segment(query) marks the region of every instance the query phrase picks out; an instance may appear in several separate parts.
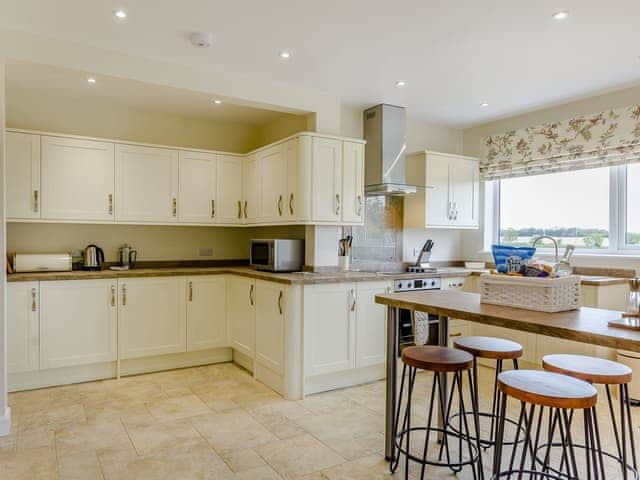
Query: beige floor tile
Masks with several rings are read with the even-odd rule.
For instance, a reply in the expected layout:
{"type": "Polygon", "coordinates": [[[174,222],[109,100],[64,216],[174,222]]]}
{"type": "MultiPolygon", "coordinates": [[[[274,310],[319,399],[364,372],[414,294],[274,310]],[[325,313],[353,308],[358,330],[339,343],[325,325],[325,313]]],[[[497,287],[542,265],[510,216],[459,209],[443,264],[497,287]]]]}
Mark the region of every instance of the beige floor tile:
{"type": "Polygon", "coordinates": [[[217,451],[223,454],[236,450],[252,448],[278,439],[247,413],[241,410],[224,413],[216,414],[211,414],[192,418],[191,422],[194,426],[217,451]]]}
{"type": "Polygon", "coordinates": [[[376,455],[371,455],[336,466],[322,471],[322,476],[328,480],[377,480],[393,478],[390,473],[389,469],[389,465],[382,456],[376,455]]]}
{"type": "Polygon", "coordinates": [[[313,415],[308,410],[301,406],[299,402],[288,401],[280,399],[279,401],[273,402],[250,409],[249,413],[266,428],[279,438],[283,439],[302,434],[306,432],[294,421],[313,415]]]}
{"type": "Polygon", "coordinates": [[[21,431],[17,432],[17,449],[21,450],[45,447],[54,447],[54,430],[47,428],[43,428],[41,429],[37,429],[21,431]]]}
{"type": "Polygon", "coordinates": [[[274,470],[270,466],[266,466],[248,470],[235,475],[235,480],[282,480],[282,477],[274,470]]]}
{"type": "Polygon", "coordinates": [[[203,439],[189,422],[185,420],[177,420],[179,421],[158,422],[145,425],[131,425],[126,427],[127,432],[135,448],[139,455],[146,455],[156,450],[168,447],[175,444],[190,442],[197,442],[203,439]]]}
{"type": "Polygon", "coordinates": [[[198,396],[213,412],[220,413],[240,408],[240,405],[239,405],[229,398],[221,398],[209,392],[197,394],[198,396]]]}
{"type": "Polygon", "coordinates": [[[133,425],[153,423],[157,421],[151,414],[146,405],[140,402],[127,402],[115,400],[108,400],[108,401],[97,403],[90,402],[84,406],[86,417],[88,422],[116,422],[120,421],[125,425],[133,425]]]}
{"type": "Polygon", "coordinates": [[[340,464],[345,461],[342,457],[310,435],[303,435],[287,439],[273,442],[257,448],[257,452],[281,475],[286,479],[291,479],[297,476],[305,475],[340,464]]]}
{"type": "Polygon", "coordinates": [[[170,398],[148,404],[147,407],[152,416],[159,420],[163,421],[190,417],[200,415],[211,412],[211,411],[202,400],[194,394],[185,396],[170,398]]]}
{"type": "Polygon", "coordinates": [[[49,447],[42,447],[42,448],[10,452],[6,452],[0,453],[0,478],[9,480],[57,480],[58,478],[56,457],[54,449],[49,447]]]}
{"type": "Polygon", "coordinates": [[[233,472],[241,472],[246,470],[255,469],[266,465],[265,461],[252,449],[246,449],[242,450],[235,450],[221,455],[223,459],[231,469],[233,472]]]}
{"type": "Polygon", "coordinates": [[[55,438],[56,449],[59,456],[85,451],[93,451],[106,449],[119,450],[132,450],[133,446],[122,424],[119,422],[105,421],[107,422],[89,422],[62,428],[56,431],[55,438]]]}
{"type": "Polygon", "coordinates": [[[8,435],[0,436],[0,453],[14,452],[17,447],[17,435],[14,431],[8,435]]]}
{"type": "Polygon", "coordinates": [[[102,469],[95,452],[81,452],[58,457],[58,468],[60,480],[103,480],[102,469]]]}
{"type": "Polygon", "coordinates": [[[53,406],[44,408],[37,412],[17,414],[15,425],[19,431],[48,428],[53,429],[61,427],[65,425],[81,423],[86,421],[85,411],[81,404],[73,404],[59,407],[53,406]]]}

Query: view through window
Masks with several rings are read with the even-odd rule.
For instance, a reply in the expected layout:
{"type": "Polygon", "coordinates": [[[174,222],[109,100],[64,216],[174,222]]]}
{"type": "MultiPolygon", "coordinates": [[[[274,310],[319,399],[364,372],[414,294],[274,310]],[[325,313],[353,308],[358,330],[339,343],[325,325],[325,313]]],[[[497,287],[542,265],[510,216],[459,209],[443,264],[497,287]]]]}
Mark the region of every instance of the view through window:
{"type": "MultiPolygon", "coordinates": [[[[561,246],[572,244],[578,249],[603,250],[609,248],[610,210],[610,168],[601,168],[500,180],[499,217],[499,234],[501,243],[516,246],[529,246],[534,238],[541,235],[553,236],[561,246]]],[[[635,195],[640,200],[640,168],[634,171],[635,178],[635,195]]],[[[633,226],[636,232],[640,232],[639,212],[636,208],[634,222],[628,221],[629,226],[633,226]]],[[[553,247],[552,243],[547,240],[538,243],[538,247],[553,247]]],[[[640,234],[632,238],[640,244],[640,234]]]]}

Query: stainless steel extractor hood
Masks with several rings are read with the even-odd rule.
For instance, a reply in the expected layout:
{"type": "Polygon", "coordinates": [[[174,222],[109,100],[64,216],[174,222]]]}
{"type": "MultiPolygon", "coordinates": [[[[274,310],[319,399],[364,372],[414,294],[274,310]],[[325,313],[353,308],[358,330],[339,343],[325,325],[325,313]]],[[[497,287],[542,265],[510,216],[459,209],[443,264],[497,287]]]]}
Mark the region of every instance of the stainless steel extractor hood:
{"type": "Polygon", "coordinates": [[[406,127],[406,113],[403,107],[381,104],[364,111],[364,136],[366,141],[365,154],[365,192],[367,196],[384,195],[402,195],[415,193],[418,187],[406,184],[405,171],[406,127]]]}

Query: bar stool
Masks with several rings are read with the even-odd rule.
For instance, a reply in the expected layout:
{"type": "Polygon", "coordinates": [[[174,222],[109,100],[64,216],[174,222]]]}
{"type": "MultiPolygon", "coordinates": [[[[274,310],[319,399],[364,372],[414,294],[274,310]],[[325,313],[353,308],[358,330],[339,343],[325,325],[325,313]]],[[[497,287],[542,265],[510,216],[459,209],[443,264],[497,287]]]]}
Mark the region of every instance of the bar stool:
{"type": "Polygon", "coordinates": [[[400,462],[401,454],[405,455],[405,480],[408,478],[410,461],[421,464],[421,478],[424,478],[426,465],[449,468],[455,473],[459,473],[466,464],[471,466],[474,479],[484,479],[480,443],[471,439],[479,437],[479,423],[474,401],[470,402],[476,436],[470,435],[462,384],[463,373],[467,372],[470,389],[473,393],[473,379],[471,373],[473,362],[473,356],[466,352],[438,346],[416,346],[405,348],[402,352],[403,367],[399,401],[394,420],[394,440],[398,453],[392,463],[391,470],[394,474],[400,462]],[[427,422],[425,427],[415,427],[411,425],[413,392],[417,370],[433,372],[433,379],[428,407],[427,422]],[[461,431],[464,425],[464,435],[457,434],[446,427],[446,419],[450,415],[451,403],[455,398],[459,404],[461,431]],[[424,446],[421,457],[411,452],[411,433],[424,431],[424,446]],[[429,441],[432,433],[441,438],[440,448],[437,460],[428,458],[429,441]],[[442,428],[432,425],[436,393],[442,428]],[[458,459],[452,459],[450,448],[450,439],[458,439],[458,459]],[[446,376],[449,372],[454,375],[448,397],[446,391],[446,376]],[[399,426],[403,397],[406,405],[401,428],[399,426]],[[443,453],[446,453],[446,460],[443,460],[443,453]],[[463,449],[467,451],[463,456],[463,449]]]}
{"type": "MultiPolygon", "coordinates": [[[[565,354],[554,354],[543,357],[543,368],[548,371],[559,373],[583,380],[593,384],[604,385],[606,392],[611,421],[617,449],[617,456],[608,452],[600,450],[598,453],[614,460],[621,465],[623,479],[629,479],[629,472],[633,478],[638,479],[638,470],[628,387],[632,377],[632,370],[623,364],[605,359],[581,355],[565,354]],[[619,385],[619,406],[620,414],[619,421],[616,417],[610,387],[619,385]]],[[[602,463],[602,476],[605,477],[603,461],[602,463]]],[[[583,444],[575,446],[579,448],[584,448],[583,444]]],[[[596,421],[595,425],[597,430],[598,426],[596,421]]]]}
{"type": "Polygon", "coordinates": [[[529,478],[564,480],[568,478],[581,480],[595,478],[599,469],[596,452],[600,445],[600,440],[594,425],[595,406],[597,402],[597,390],[589,383],[576,378],[548,371],[514,370],[499,374],[498,378],[499,400],[499,416],[492,479],[509,478],[516,473],[520,479],[525,474],[529,474],[529,478]],[[509,396],[521,402],[516,439],[507,468],[502,469],[502,456],[507,403],[509,396]],[[569,416],[569,411],[582,410],[584,418],[585,456],[586,478],[578,467],[569,416]],[[551,469],[551,448],[557,427],[559,429],[562,451],[562,462],[566,464],[567,476],[559,475],[556,470],[551,469]],[[548,418],[547,443],[542,461],[538,461],[537,454],[544,433],[542,429],[545,410],[548,409],[548,418]],[[524,443],[517,445],[522,427],[524,431],[524,443]],[[521,451],[519,463],[515,463],[519,449],[521,451]]]}
{"type": "MultiPolygon", "coordinates": [[[[523,354],[523,348],[519,343],[501,338],[478,336],[467,336],[455,340],[453,346],[457,349],[465,351],[473,355],[473,368],[474,402],[480,418],[491,418],[489,439],[480,438],[481,445],[485,448],[495,445],[496,420],[498,416],[497,403],[497,378],[503,370],[503,361],[512,360],[514,369],[518,369],[518,360],[523,354]],[[482,412],[479,408],[478,375],[478,358],[495,359],[496,363],[491,412],[482,412]]],[[[457,413],[448,419],[451,427],[456,433],[460,433],[452,424],[452,420],[461,414],[457,413]]],[[[516,425],[515,421],[507,418],[506,422],[516,425]]],[[[510,441],[504,445],[511,445],[514,443],[510,441]]]]}

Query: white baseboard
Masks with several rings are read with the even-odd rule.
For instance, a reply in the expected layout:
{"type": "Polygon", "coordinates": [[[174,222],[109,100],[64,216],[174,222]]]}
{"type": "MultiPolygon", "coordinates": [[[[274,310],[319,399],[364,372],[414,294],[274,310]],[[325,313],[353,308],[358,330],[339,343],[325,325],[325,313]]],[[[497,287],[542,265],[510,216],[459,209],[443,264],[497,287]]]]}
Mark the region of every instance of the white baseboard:
{"type": "Polygon", "coordinates": [[[0,437],[3,436],[9,435],[11,431],[11,410],[8,406],[4,413],[0,418],[0,437]]]}
{"type": "Polygon", "coordinates": [[[384,364],[377,365],[356,369],[352,369],[340,372],[314,376],[305,378],[304,387],[304,394],[306,395],[358,385],[384,379],[386,375],[386,368],[384,364]]]}

